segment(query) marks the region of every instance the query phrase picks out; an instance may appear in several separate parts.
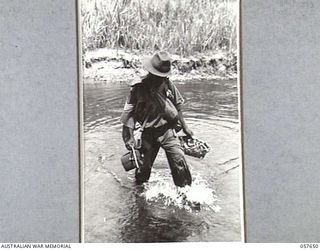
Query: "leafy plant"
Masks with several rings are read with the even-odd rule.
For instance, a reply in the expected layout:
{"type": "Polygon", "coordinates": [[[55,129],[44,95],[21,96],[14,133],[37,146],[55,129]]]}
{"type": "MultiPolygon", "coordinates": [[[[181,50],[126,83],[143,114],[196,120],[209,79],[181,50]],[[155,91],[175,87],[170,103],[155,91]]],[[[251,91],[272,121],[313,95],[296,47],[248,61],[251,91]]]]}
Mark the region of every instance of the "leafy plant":
{"type": "Polygon", "coordinates": [[[132,50],[149,51],[164,49],[172,53],[183,55],[189,55],[195,52],[204,52],[208,50],[225,50],[229,52],[234,52],[237,48],[237,24],[238,6],[236,0],[168,0],[161,1],[146,0],[82,0],[81,5],[82,41],[84,50],[91,50],[104,47],[113,48],[120,48],[132,50]]]}

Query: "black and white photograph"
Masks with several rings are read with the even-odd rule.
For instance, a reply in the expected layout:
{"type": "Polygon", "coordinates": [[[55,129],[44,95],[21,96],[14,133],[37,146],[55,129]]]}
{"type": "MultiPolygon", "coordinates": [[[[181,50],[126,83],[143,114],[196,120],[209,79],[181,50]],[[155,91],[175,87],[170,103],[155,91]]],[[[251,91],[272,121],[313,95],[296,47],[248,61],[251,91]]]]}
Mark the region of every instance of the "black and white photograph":
{"type": "Polygon", "coordinates": [[[243,242],[243,203],[239,69],[239,0],[166,0],[162,1],[142,0],[79,0],[80,78],[83,96],[82,105],[83,116],[82,133],[82,236],[84,242],[95,243],[200,242],[243,242]]]}

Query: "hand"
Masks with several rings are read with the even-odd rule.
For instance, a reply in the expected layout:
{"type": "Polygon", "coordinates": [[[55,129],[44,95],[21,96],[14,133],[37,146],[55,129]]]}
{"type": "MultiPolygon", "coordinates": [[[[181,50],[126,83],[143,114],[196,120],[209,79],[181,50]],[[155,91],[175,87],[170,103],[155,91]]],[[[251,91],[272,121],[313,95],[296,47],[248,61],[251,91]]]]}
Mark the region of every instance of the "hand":
{"type": "Polygon", "coordinates": [[[133,148],[135,146],[135,142],[133,137],[131,137],[128,139],[129,140],[125,142],[125,145],[128,150],[132,150],[132,146],[133,148]]]}
{"type": "Polygon", "coordinates": [[[187,127],[185,128],[183,128],[183,132],[190,138],[193,138],[193,134],[194,135],[192,131],[187,127]]]}

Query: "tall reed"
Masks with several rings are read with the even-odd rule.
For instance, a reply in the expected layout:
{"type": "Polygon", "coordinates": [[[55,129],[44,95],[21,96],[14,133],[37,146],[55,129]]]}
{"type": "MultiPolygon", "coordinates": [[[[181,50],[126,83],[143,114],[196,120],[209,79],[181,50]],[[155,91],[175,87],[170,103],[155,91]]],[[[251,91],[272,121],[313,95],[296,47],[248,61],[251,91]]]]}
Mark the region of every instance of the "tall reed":
{"type": "Polygon", "coordinates": [[[90,50],[103,47],[114,48],[122,48],[131,50],[152,51],[159,49],[165,49],[172,53],[183,55],[189,55],[195,52],[204,52],[210,50],[221,50],[234,51],[237,47],[237,17],[238,13],[237,0],[165,0],[161,1],[149,0],[81,0],[82,41],[84,50],[90,50]]]}

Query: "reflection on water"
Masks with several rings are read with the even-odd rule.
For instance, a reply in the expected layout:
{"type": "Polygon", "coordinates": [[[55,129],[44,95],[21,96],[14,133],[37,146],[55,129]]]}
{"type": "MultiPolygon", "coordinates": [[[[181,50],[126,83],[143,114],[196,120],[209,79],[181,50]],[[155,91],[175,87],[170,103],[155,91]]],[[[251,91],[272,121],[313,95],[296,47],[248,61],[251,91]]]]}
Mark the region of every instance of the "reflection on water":
{"type": "Polygon", "coordinates": [[[84,186],[85,190],[85,214],[84,222],[86,242],[153,242],[176,241],[237,241],[241,240],[239,184],[239,135],[238,110],[236,81],[202,81],[176,84],[185,99],[184,112],[187,122],[197,137],[206,141],[214,149],[202,160],[190,157],[186,157],[193,177],[193,186],[177,189],[174,185],[164,152],[160,151],[154,165],[150,181],[142,187],[134,185],[134,172],[125,172],[120,162],[120,158],[126,151],[121,140],[121,126],[119,119],[129,88],[126,84],[85,84],[84,110],[85,152],[84,186]]]}

